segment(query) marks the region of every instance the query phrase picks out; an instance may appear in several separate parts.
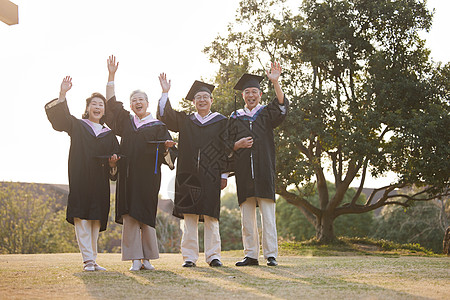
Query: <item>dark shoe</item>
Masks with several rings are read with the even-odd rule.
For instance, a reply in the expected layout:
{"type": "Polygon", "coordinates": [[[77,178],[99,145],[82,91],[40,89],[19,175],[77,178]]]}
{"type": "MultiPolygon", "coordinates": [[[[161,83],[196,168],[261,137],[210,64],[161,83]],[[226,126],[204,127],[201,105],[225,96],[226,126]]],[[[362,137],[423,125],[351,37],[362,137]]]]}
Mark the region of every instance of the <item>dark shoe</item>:
{"type": "Polygon", "coordinates": [[[214,259],[208,264],[212,267],[221,267],[223,265],[221,261],[218,259],[214,259]]]}
{"type": "Polygon", "coordinates": [[[185,261],[182,266],[183,267],[195,267],[196,265],[194,262],[190,261],[185,261]]]}
{"type": "Polygon", "coordinates": [[[234,265],[239,266],[244,266],[255,265],[259,265],[258,259],[250,258],[251,257],[246,257],[241,261],[238,262],[234,265]]]}
{"type": "Polygon", "coordinates": [[[269,257],[267,260],[267,265],[270,266],[277,266],[278,264],[275,258],[276,257],[269,257]]]}

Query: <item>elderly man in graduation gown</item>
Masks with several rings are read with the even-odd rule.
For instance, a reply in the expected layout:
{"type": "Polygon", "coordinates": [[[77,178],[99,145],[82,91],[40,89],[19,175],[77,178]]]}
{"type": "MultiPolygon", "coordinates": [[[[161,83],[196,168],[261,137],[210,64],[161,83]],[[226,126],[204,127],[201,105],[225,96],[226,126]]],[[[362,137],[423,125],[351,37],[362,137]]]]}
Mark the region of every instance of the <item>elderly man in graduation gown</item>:
{"type": "Polygon", "coordinates": [[[230,144],[234,145],[233,152],[238,199],[241,211],[242,231],[245,258],[241,261],[237,262],[235,266],[259,265],[258,261],[260,245],[256,219],[256,207],[259,206],[262,222],[262,242],[263,254],[268,266],[276,266],[278,250],[275,216],[275,189],[274,185],[275,173],[275,151],[273,131],[285,118],[287,110],[287,101],[278,81],[281,73],[281,67],[279,63],[273,63],[270,72],[266,70],[267,76],[274,86],[276,97],[272,102],[265,106],[260,104],[262,93],[260,89],[260,83],[263,77],[249,74],[244,74],[233,89],[244,91],[242,95],[245,102],[245,107],[232,113],[229,123],[229,134],[230,144]]]}
{"type": "Polygon", "coordinates": [[[204,236],[205,260],[212,267],[222,266],[220,259],[221,243],[219,231],[220,199],[221,190],[227,186],[226,153],[225,149],[227,128],[227,118],[219,113],[210,111],[213,100],[211,96],[214,86],[196,80],[185,98],[192,101],[197,111],[191,115],[173,109],[168,98],[168,92],[170,88],[170,83],[163,72],[160,78],[163,93],[159,103],[158,111],[159,117],[171,131],[179,132],[179,141],[178,145],[179,153],[175,189],[175,203],[173,215],[180,218],[184,218],[184,227],[181,245],[182,256],[184,260],[183,267],[195,267],[199,256],[198,233],[198,221],[204,221],[204,236]]]}
{"type": "Polygon", "coordinates": [[[143,91],[134,91],[130,97],[130,106],[135,115],[131,115],[115,97],[114,80],[118,65],[114,56],[110,56],[107,63],[109,74],[106,95],[108,113],[107,124],[115,133],[121,137],[121,151],[125,158],[119,162],[119,174],[116,195],[116,222],[123,224],[122,243],[122,260],[133,260],[131,271],[137,271],[141,269],[151,270],[155,269],[148,260],[159,258],[159,253],[155,225],[161,177],[160,163],[166,163],[170,168],[174,169],[173,162],[175,156],[170,147],[175,145],[165,125],[160,121],[154,118],[147,110],[149,104],[147,96],[143,91]]]}

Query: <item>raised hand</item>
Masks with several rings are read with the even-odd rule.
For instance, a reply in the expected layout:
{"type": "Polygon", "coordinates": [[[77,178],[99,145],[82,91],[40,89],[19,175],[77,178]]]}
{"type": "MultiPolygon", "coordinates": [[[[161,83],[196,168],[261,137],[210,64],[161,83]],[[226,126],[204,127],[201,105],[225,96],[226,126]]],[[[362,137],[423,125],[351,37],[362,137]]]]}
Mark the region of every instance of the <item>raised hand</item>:
{"type": "Polygon", "coordinates": [[[66,76],[63,80],[61,84],[60,90],[60,94],[61,96],[65,96],[66,92],[70,90],[72,86],[72,78],[70,76],[66,76]]]}
{"type": "Polygon", "coordinates": [[[168,93],[170,89],[171,85],[171,80],[167,81],[167,77],[165,73],[161,73],[158,78],[159,78],[160,83],[162,88],[162,92],[164,93],[168,93]]]}
{"type": "Polygon", "coordinates": [[[108,82],[114,81],[115,75],[116,72],[118,68],[119,62],[116,62],[116,57],[113,55],[112,55],[107,59],[108,77],[108,82]]]}
{"type": "Polygon", "coordinates": [[[111,55],[107,60],[107,64],[108,72],[113,74],[117,71],[119,63],[120,62],[116,62],[116,57],[113,55],[111,55]]]}
{"type": "Polygon", "coordinates": [[[273,62],[272,64],[271,62],[271,66],[270,73],[267,69],[266,72],[267,76],[272,83],[277,82],[281,74],[282,70],[282,68],[279,62],[273,62]]]}

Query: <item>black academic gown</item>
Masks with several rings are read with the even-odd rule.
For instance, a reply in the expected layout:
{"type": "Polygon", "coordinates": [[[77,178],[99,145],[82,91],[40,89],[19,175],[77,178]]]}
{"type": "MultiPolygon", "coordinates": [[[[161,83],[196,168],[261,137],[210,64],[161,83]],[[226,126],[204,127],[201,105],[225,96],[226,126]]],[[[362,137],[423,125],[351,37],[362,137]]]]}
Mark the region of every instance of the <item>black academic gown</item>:
{"type": "MultiPolygon", "coordinates": [[[[108,116],[107,123],[114,133],[121,137],[121,152],[125,157],[119,161],[119,173],[116,188],[116,222],[121,224],[123,223],[122,216],[128,214],[135,219],[152,227],[155,227],[158,200],[161,178],[161,172],[160,168],[162,163],[166,163],[164,156],[165,149],[164,144],[148,143],[158,141],[172,140],[165,124],[158,120],[154,122],[149,123],[137,128],[134,122],[134,118],[128,111],[123,108],[122,102],[117,102],[115,96],[107,101],[108,116]]],[[[175,159],[173,150],[170,150],[171,156],[173,160],[175,159]]]]}
{"type": "Polygon", "coordinates": [[[72,116],[69,111],[66,101],[57,104],[51,108],[47,108],[47,105],[58,99],[54,99],[46,105],[46,114],[54,129],[58,131],[64,131],[68,133],[71,138],[68,167],[69,179],[69,190],[66,219],[69,223],[74,224],[74,217],[89,220],[100,220],[100,231],[106,230],[110,206],[110,169],[107,158],[114,154],[119,152],[119,145],[115,135],[108,129],[96,136],[91,127],[83,121],[72,116]]]}
{"type": "MultiPolygon", "coordinates": [[[[234,170],[236,178],[237,190],[239,205],[243,203],[248,197],[256,197],[272,199],[275,201],[275,151],[273,129],[282,123],[285,117],[279,106],[277,98],[266,106],[263,106],[251,117],[244,115],[239,115],[239,110],[237,118],[235,111],[231,114],[228,126],[228,130],[230,146],[243,137],[253,136],[253,144],[252,148],[243,148],[239,149],[233,153],[234,163],[234,170]]],[[[288,102],[286,98],[284,100],[284,106],[288,109],[288,102]]]]}
{"type": "Polygon", "coordinates": [[[210,120],[203,124],[196,118],[194,114],[188,114],[173,110],[168,99],[162,116],[159,115],[160,109],[158,106],[158,118],[166,124],[169,130],[179,133],[179,139],[178,146],[179,154],[175,186],[175,205],[173,211],[173,215],[180,218],[184,218],[184,214],[196,214],[200,216],[200,221],[203,221],[203,216],[205,215],[219,219],[220,211],[221,174],[227,172],[226,167],[226,156],[225,145],[227,129],[227,118],[221,114],[217,114],[210,120]]]}

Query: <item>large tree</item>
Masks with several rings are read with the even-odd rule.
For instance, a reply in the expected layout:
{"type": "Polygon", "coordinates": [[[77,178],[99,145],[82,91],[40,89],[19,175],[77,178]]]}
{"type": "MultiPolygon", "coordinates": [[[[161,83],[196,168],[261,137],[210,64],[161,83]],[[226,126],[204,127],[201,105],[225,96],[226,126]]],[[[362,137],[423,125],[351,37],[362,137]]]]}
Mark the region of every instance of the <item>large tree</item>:
{"type": "MultiPolygon", "coordinates": [[[[276,219],[278,235],[283,238],[300,241],[308,240],[315,236],[315,228],[305,217],[300,210],[294,208],[284,199],[280,197],[282,199],[277,200],[276,209],[276,219]]],[[[374,230],[373,226],[374,222],[374,211],[363,214],[346,214],[336,219],[333,224],[335,233],[339,236],[356,237],[363,237],[370,236],[374,230]]],[[[312,193],[303,191],[301,192],[312,195],[305,197],[308,202],[315,206],[319,206],[319,198],[316,188],[312,193]]],[[[350,188],[344,196],[343,203],[350,203],[356,192],[355,188],[350,188]]],[[[329,193],[335,193],[335,186],[332,182],[327,182],[327,186],[329,193]]],[[[360,195],[357,203],[362,205],[365,201],[364,195],[360,195]]]]}
{"type": "MultiPolygon", "coordinates": [[[[431,60],[419,33],[430,29],[433,14],[426,9],[426,1],[414,0],[329,0],[319,1],[305,0],[297,12],[293,13],[285,6],[284,1],[254,0],[242,0],[238,9],[235,22],[229,24],[227,37],[218,36],[205,50],[212,62],[220,64],[216,79],[215,108],[229,114],[234,108],[232,87],[244,71],[262,74],[269,61],[280,60],[283,66],[283,89],[290,100],[290,114],[277,132],[277,193],[301,210],[316,229],[316,236],[322,243],[334,240],[333,221],[343,214],[365,213],[386,205],[408,206],[414,201],[428,200],[448,194],[450,171],[450,119],[449,114],[450,64],[442,65],[431,60]],[[357,202],[368,174],[378,177],[390,171],[396,173],[399,178],[390,184],[375,190],[363,204],[357,202]],[[350,202],[344,202],[344,195],[356,178],[360,180],[359,188],[350,202]],[[319,206],[309,202],[302,190],[318,190],[319,206]],[[334,178],[335,189],[331,194],[324,178],[329,172],[334,178]],[[413,195],[402,193],[400,189],[411,184],[420,189],[413,195]],[[379,198],[374,197],[376,192],[381,193],[379,198]],[[315,186],[309,189],[304,186],[315,186]]],[[[265,102],[274,92],[264,86],[265,102]]]]}

